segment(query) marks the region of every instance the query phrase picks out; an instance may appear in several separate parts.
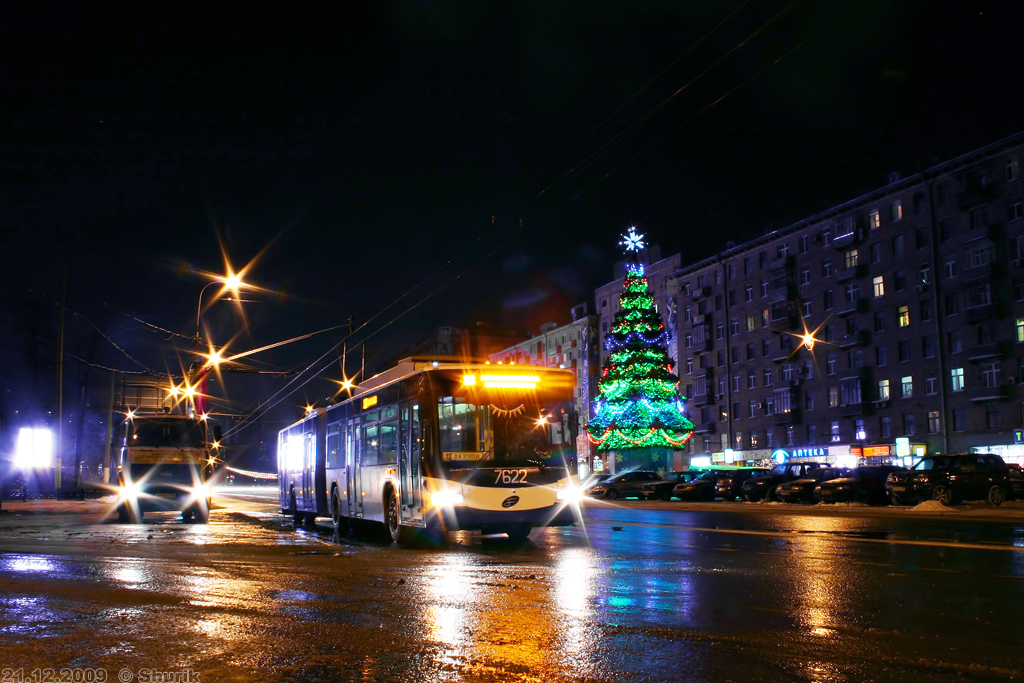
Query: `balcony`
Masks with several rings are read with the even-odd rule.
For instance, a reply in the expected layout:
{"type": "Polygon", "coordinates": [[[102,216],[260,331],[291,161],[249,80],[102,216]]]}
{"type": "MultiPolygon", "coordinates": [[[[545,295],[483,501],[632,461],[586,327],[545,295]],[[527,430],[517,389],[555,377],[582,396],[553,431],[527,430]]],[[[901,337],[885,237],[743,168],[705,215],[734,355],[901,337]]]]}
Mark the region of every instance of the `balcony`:
{"type": "Polygon", "coordinates": [[[996,310],[994,304],[983,304],[983,305],[968,307],[965,309],[967,324],[976,324],[996,318],[996,310]]]}
{"type": "Polygon", "coordinates": [[[846,405],[841,408],[841,413],[844,418],[858,417],[867,414],[868,410],[867,405],[862,402],[860,403],[855,403],[846,405]]]}
{"type": "Polygon", "coordinates": [[[710,295],[711,291],[711,286],[705,286],[703,287],[697,287],[692,290],[691,297],[694,300],[698,300],[702,298],[710,295]]]}
{"type": "Polygon", "coordinates": [[[716,432],[716,424],[712,422],[706,422],[702,423],[694,423],[694,434],[712,434],[716,432]]]}
{"type": "Polygon", "coordinates": [[[855,228],[848,233],[841,235],[836,235],[832,241],[832,246],[838,250],[842,250],[860,241],[858,232],[855,228]]]}
{"type": "Polygon", "coordinates": [[[784,425],[797,424],[801,424],[801,417],[800,410],[796,408],[787,411],[776,413],[774,415],[775,424],[780,426],[784,425]]]}
{"type": "Polygon", "coordinates": [[[958,194],[957,197],[960,209],[965,211],[978,205],[992,201],[998,198],[1001,194],[1001,188],[999,184],[995,183],[991,183],[985,186],[974,187],[958,194]]]}
{"type": "Polygon", "coordinates": [[[843,336],[839,341],[838,346],[842,349],[848,349],[857,346],[867,346],[870,342],[870,332],[862,329],[861,331],[843,336]]]}
{"type": "Polygon", "coordinates": [[[868,311],[870,307],[870,303],[868,299],[863,298],[859,298],[852,301],[842,303],[835,314],[843,318],[856,313],[864,313],[868,311]]]}
{"type": "Polygon", "coordinates": [[[973,347],[968,350],[968,357],[970,361],[975,362],[997,358],[1002,358],[1007,356],[1006,347],[1004,343],[996,343],[981,345],[973,347]]]}
{"type": "Polygon", "coordinates": [[[1003,400],[1008,398],[1008,392],[1007,387],[999,385],[1000,386],[983,387],[971,389],[970,394],[970,398],[972,402],[981,402],[1003,400]]]}
{"type": "Polygon", "coordinates": [[[866,272],[866,266],[860,265],[847,268],[836,269],[835,273],[836,281],[841,283],[854,278],[859,278],[864,276],[866,272]]]}

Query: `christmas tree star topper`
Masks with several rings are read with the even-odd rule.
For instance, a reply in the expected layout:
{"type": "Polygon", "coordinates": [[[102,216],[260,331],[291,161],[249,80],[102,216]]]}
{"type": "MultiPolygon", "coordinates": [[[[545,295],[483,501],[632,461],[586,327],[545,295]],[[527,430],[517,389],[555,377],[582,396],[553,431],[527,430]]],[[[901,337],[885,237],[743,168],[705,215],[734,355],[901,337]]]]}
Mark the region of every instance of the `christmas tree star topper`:
{"type": "Polygon", "coordinates": [[[627,252],[630,251],[639,251],[644,248],[643,234],[638,234],[635,230],[635,226],[631,226],[628,233],[622,237],[622,239],[619,244],[623,246],[627,252]]]}

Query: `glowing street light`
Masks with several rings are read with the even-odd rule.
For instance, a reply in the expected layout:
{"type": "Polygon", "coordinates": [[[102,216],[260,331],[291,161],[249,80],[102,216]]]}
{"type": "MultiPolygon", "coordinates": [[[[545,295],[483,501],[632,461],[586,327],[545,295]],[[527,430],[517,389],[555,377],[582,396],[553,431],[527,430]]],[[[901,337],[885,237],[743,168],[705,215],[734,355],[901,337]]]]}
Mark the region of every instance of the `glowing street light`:
{"type": "Polygon", "coordinates": [[[15,450],[14,465],[23,470],[48,468],[51,464],[53,455],[53,441],[51,431],[45,428],[22,427],[19,431],[15,450]]]}

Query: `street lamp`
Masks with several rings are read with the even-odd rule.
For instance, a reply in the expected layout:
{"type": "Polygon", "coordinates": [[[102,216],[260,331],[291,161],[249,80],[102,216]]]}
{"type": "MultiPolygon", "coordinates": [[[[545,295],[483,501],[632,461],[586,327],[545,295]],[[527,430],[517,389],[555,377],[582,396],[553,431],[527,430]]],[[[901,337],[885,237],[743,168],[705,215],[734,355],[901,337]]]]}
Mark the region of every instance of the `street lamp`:
{"type": "Polygon", "coordinates": [[[198,299],[196,321],[196,328],[194,340],[197,351],[201,345],[200,327],[201,323],[202,303],[205,292],[210,286],[219,284],[222,287],[220,295],[229,290],[233,292],[237,298],[239,289],[248,286],[241,278],[240,274],[232,273],[229,268],[229,274],[225,276],[218,276],[212,281],[208,283],[202,288],[198,299]]]}

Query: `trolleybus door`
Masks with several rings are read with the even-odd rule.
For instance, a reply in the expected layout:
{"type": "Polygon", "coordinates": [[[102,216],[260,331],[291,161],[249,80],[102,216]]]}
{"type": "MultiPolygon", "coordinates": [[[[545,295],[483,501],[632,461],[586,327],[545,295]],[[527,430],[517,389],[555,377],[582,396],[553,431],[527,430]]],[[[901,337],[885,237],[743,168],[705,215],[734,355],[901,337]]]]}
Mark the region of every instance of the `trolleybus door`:
{"type": "Polygon", "coordinates": [[[305,511],[316,511],[315,486],[316,454],[316,443],[315,420],[307,420],[304,425],[303,444],[303,467],[301,480],[302,484],[301,496],[298,500],[298,507],[305,511]]]}
{"type": "Polygon", "coordinates": [[[363,517],[363,511],[361,497],[360,475],[361,447],[361,432],[358,418],[348,420],[348,458],[349,466],[347,470],[348,479],[346,487],[348,494],[348,503],[349,515],[353,517],[363,517]]]}
{"type": "Polygon", "coordinates": [[[401,427],[399,467],[401,480],[401,521],[416,522],[422,520],[422,504],[420,458],[420,430],[418,406],[405,401],[400,408],[400,423],[401,427]]]}

